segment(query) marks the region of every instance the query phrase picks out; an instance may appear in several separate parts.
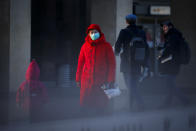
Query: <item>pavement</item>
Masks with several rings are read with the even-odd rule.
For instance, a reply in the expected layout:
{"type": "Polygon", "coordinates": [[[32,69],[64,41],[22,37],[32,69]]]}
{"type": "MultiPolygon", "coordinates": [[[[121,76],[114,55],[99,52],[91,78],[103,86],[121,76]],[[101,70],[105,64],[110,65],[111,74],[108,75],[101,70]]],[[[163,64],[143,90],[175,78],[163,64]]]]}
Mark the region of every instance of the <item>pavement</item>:
{"type": "Polygon", "coordinates": [[[28,121],[21,123],[13,123],[6,126],[0,128],[1,131],[57,131],[195,131],[196,129],[196,106],[192,106],[184,108],[180,107],[162,110],[153,110],[141,112],[122,112],[103,116],[91,117],[62,120],[59,120],[44,122],[31,123],[28,121]]]}
{"type": "Polygon", "coordinates": [[[153,80],[158,82],[156,86],[154,83],[153,87],[150,83],[148,87],[146,83],[140,87],[140,91],[145,103],[145,110],[140,112],[136,111],[130,111],[128,102],[129,95],[127,90],[123,90],[123,94],[110,102],[110,107],[109,113],[103,114],[91,114],[87,116],[81,113],[79,102],[80,89],[75,87],[66,88],[50,87],[48,88],[49,96],[49,102],[44,106],[43,111],[40,115],[41,119],[32,122],[29,115],[16,108],[15,101],[15,94],[10,95],[9,102],[9,121],[7,125],[0,126],[0,131],[66,131],[196,131],[196,93],[195,89],[183,88],[183,92],[189,97],[191,101],[191,105],[187,107],[182,105],[178,99],[174,98],[172,102],[172,106],[170,108],[162,109],[157,108],[162,104],[167,92],[163,87],[162,89],[160,82],[157,80],[153,80]]]}
{"type": "Polygon", "coordinates": [[[22,112],[14,108],[9,109],[10,115],[10,120],[8,124],[0,127],[0,131],[64,131],[196,131],[196,94],[188,91],[186,93],[191,100],[192,104],[187,107],[181,105],[180,101],[176,98],[174,99],[170,108],[162,109],[158,109],[162,102],[166,94],[150,94],[142,95],[145,101],[146,109],[140,112],[136,111],[130,111],[127,102],[127,98],[128,94],[124,93],[124,95],[120,97],[115,98],[115,100],[111,101],[110,113],[102,114],[93,114],[86,116],[80,113],[79,98],[79,89],[77,88],[64,89],[62,88],[50,88],[49,90],[50,102],[45,105],[43,114],[41,114],[42,120],[32,122],[29,116],[22,115],[21,116],[22,112]]]}

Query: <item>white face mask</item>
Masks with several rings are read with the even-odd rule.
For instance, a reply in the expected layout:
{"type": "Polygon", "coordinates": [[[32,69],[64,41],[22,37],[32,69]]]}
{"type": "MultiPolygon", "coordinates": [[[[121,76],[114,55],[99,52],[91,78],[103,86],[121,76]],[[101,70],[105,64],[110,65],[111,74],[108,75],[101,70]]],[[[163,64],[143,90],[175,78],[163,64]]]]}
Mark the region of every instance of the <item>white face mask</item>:
{"type": "Polygon", "coordinates": [[[96,33],[94,33],[90,34],[90,36],[92,40],[96,40],[100,37],[100,33],[98,32],[96,33]]]}

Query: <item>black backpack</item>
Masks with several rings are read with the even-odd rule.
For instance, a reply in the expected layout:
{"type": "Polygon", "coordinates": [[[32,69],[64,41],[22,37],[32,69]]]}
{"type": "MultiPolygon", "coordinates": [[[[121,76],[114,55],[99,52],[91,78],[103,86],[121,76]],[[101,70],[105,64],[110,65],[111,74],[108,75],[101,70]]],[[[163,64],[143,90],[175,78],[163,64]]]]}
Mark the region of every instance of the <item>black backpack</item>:
{"type": "Polygon", "coordinates": [[[189,64],[191,57],[191,50],[187,41],[183,38],[182,39],[180,43],[180,64],[186,65],[189,64]]]}
{"type": "Polygon", "coordinates": [[[132,62],[143,65],[145,64],[146,54],[146,46],[147,46],[145,41],[141,35],[141,34],[139,29],[135,31],[131,31],[131,33],[132,37],[130,42],[129,44],[130,56],[131,56],[130,58],[131,62],[132,62]]]}

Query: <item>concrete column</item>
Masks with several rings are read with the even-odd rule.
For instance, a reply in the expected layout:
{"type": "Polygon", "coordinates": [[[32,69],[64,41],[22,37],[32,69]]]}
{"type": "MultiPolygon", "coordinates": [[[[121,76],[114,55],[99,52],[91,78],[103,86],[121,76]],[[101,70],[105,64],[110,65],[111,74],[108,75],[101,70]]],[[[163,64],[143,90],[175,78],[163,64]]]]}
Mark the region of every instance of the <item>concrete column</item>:
{"type": "Polygon", "coordinates": [[[0,73],[1,71],[0,80],[1,85],[0,90],[0,119],[0,124],[5,124],[9,122],[9,116],[13,116],[13,114],[15,111],[15,93],[17,89],[21,83],[25,78],[25,74],[30,58],[30,27],[31,29],[30,20],[30,4],[31,0],[1,0],[0,3],[0,29],[1,27],[0,34],[0,63],[1,61],[0,68],[0,73]],[[11,92],[15,92],[13,96],[11,92]]]}
{"type": "MultiPolygon", "coordinates": [[[[119,34],[120,30],[126,27],[127,26],[125,20],[125,16],[128,14],[132,13],[132,6],[133,0],[116,0],[116,38],[115,42],[116,41],[119,34]]],[[[123,89],[127,89],[127,87],[125,85],[124,79],[122,73],[120,71],[120,61],[121,61],[119,56],[117,56],[116,59],[117,66],[116,71],[116,81],[120,88],[123,89]]],[[[121,97],[118,101],[117,99],[114,103],[114,109],[117,110],[123,110],[127,108],[128,108],[129,104],[129,95],[128,94],[126,95],[123,96],[125,97],[121,97]]]]}
{"type": "MultiPolygon", "coordinates": [[[[117,6],[116,11],[116,41],[117,39],[117,38],[121,29],[125,28],[127,26],[125,20],[125,16],[128,14],[132,13],[132,5],[133,1],[131,0],[116,0],[116,8],[117,6]]],[[[119,84],[120,84],[121,88],[126,88],[124,82],[124,80],[121,73],[120,72],[120,57],[118,56],[116,57],[117,65],[117,77],[116,79],[119,84]]]]}
{"type": "Polygon", "coordinates": [[[0,84],[1,82],[0,91],[0,126],[3,125],[8,124],[8,109],[9,83],[9,45],[10,47],[9,43],[10,39],[9,40],[10,26],[10,22],[9,24],[10,16],[10,1],[8,0],[1,0],[0,3],[0,64],[0,84]]]}
{"type": "Polygon", "coordinates": [[[107,41],[111,43],[112,46],[115,42],[116,28],[115,24],[116,26],[116,0],[94,0],[92,1],[91,2],[91,24],[99,24],[102,30],[105,35],[107,41]]]}
{"type": "Polygon", "coordinates": [[[133,0],[116,0],[116,37],[118,37],[118,35],[121,29],[126,27],[125,17],[127,14],[131,14],[132,12],[132,10],[133,0]]]}
{"type": "Polygon", "coordinates": [[[19,118],[22,119],[28,118],[29,114],[29,113],[20,112],[16,109],[16,105],[15,98],[16,92],[20,85],[25,79],[25,74],[30,61],[31,38],[31,0],[10,0],[10,41],[9,46],[10,44],[9,53],[9,90],[10,94],[9,99],[9,120],[15,120],[19,118]]]}
{"type": "Polygon", "coordinates": [[[10,1],[11,3],[10,11],[11,9],[10,16],[10,62],[9,66],[10,70],[9,75],[10,73],[10,92],[15,92],[21,83],[21,82],[25,80],[25,74],[30,61],[31,38],[31,0],[12,0],[10,1]]]}

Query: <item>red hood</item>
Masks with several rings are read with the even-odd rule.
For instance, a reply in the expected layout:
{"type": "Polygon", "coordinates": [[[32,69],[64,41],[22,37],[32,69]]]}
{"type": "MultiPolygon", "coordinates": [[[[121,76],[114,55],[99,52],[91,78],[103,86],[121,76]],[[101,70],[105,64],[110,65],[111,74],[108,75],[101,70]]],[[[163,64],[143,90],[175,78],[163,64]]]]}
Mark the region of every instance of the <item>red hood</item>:
{"type": "Polygon", "coordinates": [[[26,80],[38,80],[40,75],[40,70],[38,65],[36,61],[34,59],[30,64],[26,72],[26,80]]]}
{"type": "Polygon", "coordinates": [[[105,37],[101,30],[99,25],[95,24],[91,24],[87,29],[86,34],[87,32],[87,35],[85,39],[85,41],[92,45],[92,44],[97,45],[95,44],[100,44],[105,42],[105,37]],[[89,30],[93,30],[91,29],[97,29],[95,30],[99,31],[100,35],[100,38],[96,40],[92,40],[88,34],[89,30]]]}
{"type": "Polygon", "coordinates": [[[89,30],[96,29],[98,31],[99,31],[100,34],[102,34],[102,32],[99,25],[95,24],[91,24],[87,29],[86,33],[88,34],[89,30]]]}

